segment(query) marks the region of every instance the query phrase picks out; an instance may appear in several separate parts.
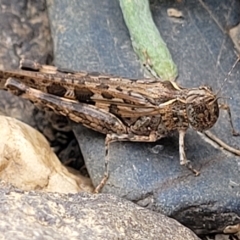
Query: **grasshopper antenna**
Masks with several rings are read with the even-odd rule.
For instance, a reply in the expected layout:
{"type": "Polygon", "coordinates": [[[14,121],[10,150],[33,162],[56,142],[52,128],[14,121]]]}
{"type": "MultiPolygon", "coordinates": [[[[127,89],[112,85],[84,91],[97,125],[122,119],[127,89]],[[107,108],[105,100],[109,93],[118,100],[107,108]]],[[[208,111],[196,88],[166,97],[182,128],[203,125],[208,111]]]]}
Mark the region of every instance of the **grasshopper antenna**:
{"type": "Polygon", "coordinates": [[[216,96],[218,96],[218,95],[221,91],[227,81],[228,80],[230,75],[237,64],[240,60],[240,56],[238,56],[238,57],[234,64],[228,73],[226,77],[223,81],[220,88],[217,93],[216,96]]]}

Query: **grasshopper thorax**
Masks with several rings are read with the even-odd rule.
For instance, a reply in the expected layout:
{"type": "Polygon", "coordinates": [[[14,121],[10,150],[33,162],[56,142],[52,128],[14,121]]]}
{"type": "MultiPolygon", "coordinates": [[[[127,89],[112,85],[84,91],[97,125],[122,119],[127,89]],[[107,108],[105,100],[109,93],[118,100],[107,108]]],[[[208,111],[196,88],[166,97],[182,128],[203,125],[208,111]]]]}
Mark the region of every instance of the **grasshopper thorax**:
{"type": "Polygon", "coordinates": [[[217,100],[216,95],[213,93],[211,88],[207,86],[201,86],[201,87],[194,89],[189,90],[186,100],[186,109],[188,120],[190,124],[195,130],[200,131],[204,131],[210,129],[216,122],[219,116],[219,108],[217,100]]]}

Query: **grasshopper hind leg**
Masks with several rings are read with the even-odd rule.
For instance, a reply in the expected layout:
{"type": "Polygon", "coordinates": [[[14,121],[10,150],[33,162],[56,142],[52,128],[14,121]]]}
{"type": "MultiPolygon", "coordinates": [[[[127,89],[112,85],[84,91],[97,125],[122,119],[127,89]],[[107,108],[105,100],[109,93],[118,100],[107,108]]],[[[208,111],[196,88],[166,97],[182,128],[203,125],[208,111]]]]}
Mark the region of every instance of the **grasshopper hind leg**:
{"type": "Polygon", "coordinates": [[[157,141],[157,135],[153,134],[155,133],[150,133],[150,135],[148,136],[142,136],[131,134],[124,134],[118,135],[113,133],[111,134],[107,134],[105,140],[105,158],[104,171],[104,175],[102,179],[96,188],[95,187],[94,193],[99,193],[102,189],[106,183],[109,177],[109,149],[110,143],[117,142],[129,141],[132,142],[153,142],[157,141]]]}

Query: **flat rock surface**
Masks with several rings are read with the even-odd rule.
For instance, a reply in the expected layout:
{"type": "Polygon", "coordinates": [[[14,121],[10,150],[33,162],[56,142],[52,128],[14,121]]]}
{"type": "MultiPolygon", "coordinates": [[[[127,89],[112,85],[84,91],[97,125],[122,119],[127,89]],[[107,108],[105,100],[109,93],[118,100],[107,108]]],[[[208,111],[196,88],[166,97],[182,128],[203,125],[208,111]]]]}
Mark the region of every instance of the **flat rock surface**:
{"type": "Polygon", "coordinates": [[[7,186],[2,182],[0,182],[0,239],[17,239],[19,240],[38,239],[53,239],[57,240],[64,239],[127,239],[131,240],[142,239],[191,240],[195,240],[199,239],[194,233],[174,220],[158,213],[145,209],[125,200],[109,194],[104,194],[94,195],[85,193],[79,194],[61,194],[29,192],[24,192],[15,188],[7,186]]]}
{"type": "MultiPolygon", "coordinates": [[[[239,193],[240,189],[239,158],[229,153],[216,148],[203,139],[196,132],[190,131],[186,137],[186,152],[194,167],[201,170],[201,175],[197,177],[183,167],[179,166],[178,143],[177,135],[169,138],[163,139],[156,143],[114,143],[110,145],[110,177],[106,185],[103,189],[103,193],[113,193],[131,200],[152,210],[166,214],[175,218],[198,233],[221,232],[226,225],[240,221],[239,193]]],[[[213,86],[215,93],[221,88],[222,96],[232,98],[227,100],[231,108],[233,120],[235,127],[240,130],[239,102],[240,86],[238,80],[240,76],[240,64],[234,69],[229,80],[221,87],[224,79],[236,60],[233,43],[227,33],[228,29],[236,25],[239,21],[239,1],[210,1],[198,2],[190,0],[176,3],[165,1],[152,1],[151,8],[154,20],[169,48],[174,60],[178,64],[179,74],[178,82],[187,87],[192,87],[207,84],[213,86]],[[169,7],[181,10],[183,14],[183,18],[171,18],[166,15],[169,7]]],[[[55,62],[57,66],[79,70],[97,71],[132,77],[143,77],[143,71],[132,49],[128,33],[117,1],[108,0],[103,3],[96,0],[82,1],[73,1],[68,4],[61,0],[49,1],[48,5],[55,52],[55,62]]],[[[74,129],[84,156],[87,168],[95,185],[99,183],[103,175],[104,163],[104,136],[76,125],[74,129]]],[[[232,137],[226,112],[222,112],[218,122],[212,130],[218,137],[234,147],[239,147],[240,139],[232,137]]]]}

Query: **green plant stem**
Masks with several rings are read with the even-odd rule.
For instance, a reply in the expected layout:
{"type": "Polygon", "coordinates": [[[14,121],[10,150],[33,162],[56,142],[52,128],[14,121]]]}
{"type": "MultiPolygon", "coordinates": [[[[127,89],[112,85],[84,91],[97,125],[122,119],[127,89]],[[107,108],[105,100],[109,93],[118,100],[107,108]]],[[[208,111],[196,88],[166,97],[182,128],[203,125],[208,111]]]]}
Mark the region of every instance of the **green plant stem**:
{"type": "Polygon", "coordinates": [[[170,53],[158,30],[153,21],[148,0],[119,0],[125,22],[128,28],[131,37],[132,43],[134,50],[137,54],[143,64],[149,67],[163,80],[174,80],[177,76],[177,67],[173,61],[170,53]]]}

